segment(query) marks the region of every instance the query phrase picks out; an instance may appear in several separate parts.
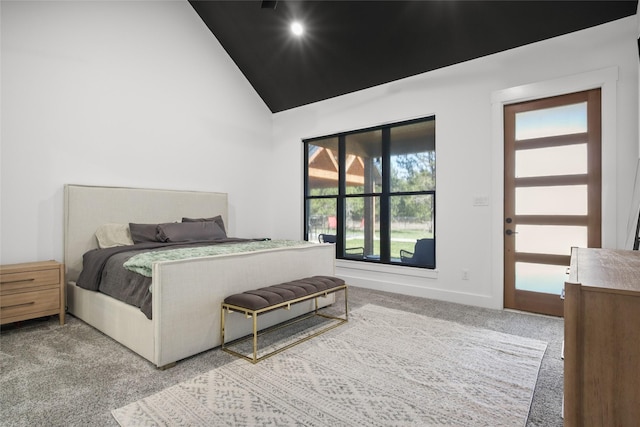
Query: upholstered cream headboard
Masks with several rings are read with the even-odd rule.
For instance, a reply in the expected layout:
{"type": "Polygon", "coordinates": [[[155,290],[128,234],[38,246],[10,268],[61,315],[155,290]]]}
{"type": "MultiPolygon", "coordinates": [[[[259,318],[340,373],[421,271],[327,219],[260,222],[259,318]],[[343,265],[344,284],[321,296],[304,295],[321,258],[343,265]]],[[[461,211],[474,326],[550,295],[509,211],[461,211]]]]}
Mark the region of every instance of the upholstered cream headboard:
{"type": "Polygon", "coordinates": [[[64,213],[64,249],[66,276],[67,281],[75,281],[82,268],[82,258],[84,253],[97,247],[96,230],[100,225],[108,223],[158,223],[180,221],[182,217],[200,218],[222,215],[228,231],[228,198],[226,193],[201,192],[134,188],[87,186],[66,184],[65,188],[64,213]]]}

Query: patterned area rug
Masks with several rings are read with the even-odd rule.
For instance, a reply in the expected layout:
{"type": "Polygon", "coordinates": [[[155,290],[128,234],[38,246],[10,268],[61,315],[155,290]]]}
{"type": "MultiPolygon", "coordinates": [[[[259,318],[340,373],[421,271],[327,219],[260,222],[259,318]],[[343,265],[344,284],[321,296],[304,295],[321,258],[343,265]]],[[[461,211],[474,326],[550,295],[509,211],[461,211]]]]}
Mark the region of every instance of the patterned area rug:
{"type": "Polygon", "coordinates": [[[543,342],[372,305],[367,305],[352,312],[348,323],[255,365],[241,359],[113,411],[113,415],[121,426],[210,426],[214,425],[249,426],[443,426],[525,426],[540,364],[547,344],[543,342]]]}

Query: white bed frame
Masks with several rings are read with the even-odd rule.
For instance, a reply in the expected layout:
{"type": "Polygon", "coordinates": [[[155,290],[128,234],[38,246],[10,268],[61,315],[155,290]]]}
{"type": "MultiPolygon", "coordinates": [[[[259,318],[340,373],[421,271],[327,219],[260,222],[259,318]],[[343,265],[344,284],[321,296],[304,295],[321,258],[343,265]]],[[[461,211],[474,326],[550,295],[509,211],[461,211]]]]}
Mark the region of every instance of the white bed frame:
{"type": "MultiPolygon", "coordinates": [[[[180,221],[182,217],[210,217],[220,214],[228,225],[227,193],[219,193],[73,185],[67,184],[65,188],[65,264],[67,283],[67,305],[69,313],[91,325],[147,359],[158,367],[164,367],[185,358],[220,345],[220,307],[224,298],[232,294],[314,275],[335,275],[335,256],[333,245],[307,245],[298,247],[185,260],[157,262],[153,265],[152,284],[152,303],[153,319],[149,320],[139,309],[103,294],[78,287],[75,283],[82,268],[82,256],[86,252],[97,247],[95,232],[99,225],[107,223],[158,223],[180,221]]],[[[267,327],[305,313],[314,309],[313,301],[307,301],[288,310],[280,310],[264,315],[260,325],[267,327]]],[[[226,328],[227,340],[243,336],[251,332],[251,322],[235,322],[232,329],[226,328]]],[[[322,305],[331,304],[335,299],[331,296],[323,300],[322,305]]]]}

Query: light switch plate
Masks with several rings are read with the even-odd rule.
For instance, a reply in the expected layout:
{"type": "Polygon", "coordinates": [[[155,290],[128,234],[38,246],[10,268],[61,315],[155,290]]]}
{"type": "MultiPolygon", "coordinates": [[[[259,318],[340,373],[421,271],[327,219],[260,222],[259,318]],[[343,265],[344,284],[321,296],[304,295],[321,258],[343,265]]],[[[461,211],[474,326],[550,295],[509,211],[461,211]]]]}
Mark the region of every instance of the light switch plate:
{"type": "Polygon", "coordinates": [[[473,201],[473,206],[488,206],[489,204],[489,200],[488,196],[484,195],[480,195],[478,196],[474,196],[473,201]]]}

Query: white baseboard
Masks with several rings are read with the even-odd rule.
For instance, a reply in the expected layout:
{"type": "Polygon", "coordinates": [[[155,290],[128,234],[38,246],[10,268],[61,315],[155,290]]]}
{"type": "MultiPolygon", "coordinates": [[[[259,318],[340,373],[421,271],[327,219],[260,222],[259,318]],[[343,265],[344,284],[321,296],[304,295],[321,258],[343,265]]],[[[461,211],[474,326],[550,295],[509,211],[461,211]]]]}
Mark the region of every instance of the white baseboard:
{"type": "Polygon", "coordinates": [[[345,280],[348,285],[412,296],[427,298],[456,303],[494,309],[502,309],[502,304],[490,296],[449,290],[436,287],[438,283],[438,270],[416,269],[404,267],[365,263],[343,262],[336,262],[336,275],[345,280]],[[353,266],[351,264],[361,264],[353,266]]]}

